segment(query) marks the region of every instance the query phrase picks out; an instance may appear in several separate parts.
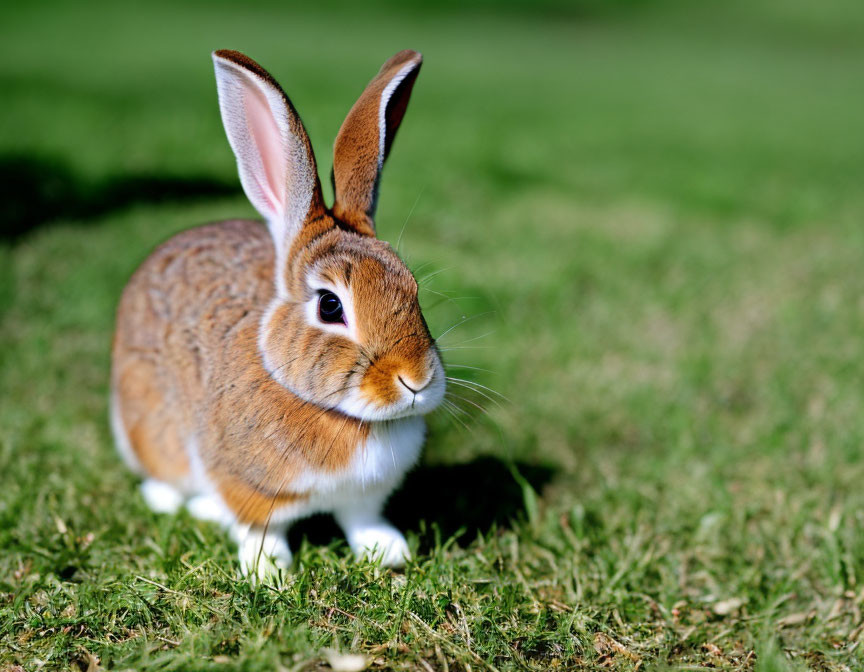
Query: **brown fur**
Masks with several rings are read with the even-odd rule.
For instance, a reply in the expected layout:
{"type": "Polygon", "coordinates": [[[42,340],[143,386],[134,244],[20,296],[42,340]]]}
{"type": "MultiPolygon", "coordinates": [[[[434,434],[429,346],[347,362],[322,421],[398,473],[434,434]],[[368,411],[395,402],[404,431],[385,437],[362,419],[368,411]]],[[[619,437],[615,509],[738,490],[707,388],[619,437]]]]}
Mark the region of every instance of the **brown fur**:
{"type": "Polygon", "coordinates": [[[259,222],[229,221],[186,231],[159,247],[136,272],[121,298],[114,352],[114,372],[122,419],[135,452],[147,474],[180,486],[190,476],[186,442],[195,441],[209,477],[240,521],[263,524],[272,507],[305,495],[291,490],[291,481],[306,466],[333,472],[345,467],[360,442],[368,435],[368,425],[340,413],[326,411],[289,393],[263,370],[256,343],[261,310],[272,296],[273,247],[267,231],[259,222]]]}
{"type": "Polygon", "coordinates": [[[379,110],[382,92],[397,73],[410,62],[417,65],[394,91],[387,107],[386,118],[387,131],[382,162],[386,159],[406,109],[412,89],[422,63],[422,56],[415,51],[405,50],[395,55],[385,63],[350,111],[337,136],[334,146],[333,180],[336,197],[333,209],[334,216],[351,225],[363,234],[374,235],[374,217],[379,176],[378,167],[380,146],[379,129],[379,110]]]}

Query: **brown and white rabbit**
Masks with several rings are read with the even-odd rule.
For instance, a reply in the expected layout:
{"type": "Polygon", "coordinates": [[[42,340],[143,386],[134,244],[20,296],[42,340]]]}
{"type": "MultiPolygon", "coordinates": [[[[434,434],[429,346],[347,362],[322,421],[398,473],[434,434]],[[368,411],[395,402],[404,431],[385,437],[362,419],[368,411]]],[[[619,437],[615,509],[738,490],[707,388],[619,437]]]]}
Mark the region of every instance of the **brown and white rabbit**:
{"type": "Polygon", "coordinates": [[[426,433],[422,416],[440,404],[446,387],[443,366],[418,304],[416,279],[388,243],[376,239],[373,219],[382,167],[402,118],[423,59],[419,53],[404,50],[387,61],[350,111],[335,140],[333,178],[336,199],[332,208],[325,206],[310,140],[294,107],[275,80],[256,63],[239,52],[224,50],[213,53],[221,113],[245,193],[266,222],[231,220],[182,231],[156,249],[135,272],[120,298],[113,349],[111,413],[116,442],[122,454],[145,478],[141,489],[152,509],[171,512],[185,503],[192,515],[225,523],[238,543],[242,569],[260,573],[291,563],[285,532],[290,522],[317,512],[332,512],[357,555],[378,556],[386,566],[400,566],[410,554],[404,536],[381,516],[386,499],[417,459],[426,433]]]}

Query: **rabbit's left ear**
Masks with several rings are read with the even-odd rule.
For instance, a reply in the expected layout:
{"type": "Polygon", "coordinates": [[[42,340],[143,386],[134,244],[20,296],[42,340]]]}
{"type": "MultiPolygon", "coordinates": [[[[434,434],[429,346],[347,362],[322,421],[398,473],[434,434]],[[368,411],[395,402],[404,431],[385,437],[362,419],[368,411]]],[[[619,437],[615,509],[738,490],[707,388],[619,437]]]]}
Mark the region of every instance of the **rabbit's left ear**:
{"type": "Polygon", "coordinates": [[[352,108],[337,135],[334,150],[333,177],[335,196],[333,212],[337,218],[353,227],[357,232],[367,235],[374,235],[374,219],[379,181],[382,168],[405,112],[413,86],[422,64],[422,55],[415,51],[403,50],[387,61],[352,108]]]}

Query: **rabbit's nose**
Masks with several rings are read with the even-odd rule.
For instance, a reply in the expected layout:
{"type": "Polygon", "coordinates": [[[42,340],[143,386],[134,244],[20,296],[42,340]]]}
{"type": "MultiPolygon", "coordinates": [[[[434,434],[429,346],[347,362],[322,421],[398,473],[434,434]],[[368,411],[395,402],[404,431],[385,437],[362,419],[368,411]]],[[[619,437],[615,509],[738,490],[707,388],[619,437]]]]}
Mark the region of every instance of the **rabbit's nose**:
{"type": "MultiPolygon", "coordinates": [[[[419,393],[428,387],[431,381],[431,378],[421,385],[417,387],[412,387],[400,374],[397,377],[400,383],[407,389],[415,395],[419,393]]],[[[418,385],[415,382],[414,385],[418,385]]]]}

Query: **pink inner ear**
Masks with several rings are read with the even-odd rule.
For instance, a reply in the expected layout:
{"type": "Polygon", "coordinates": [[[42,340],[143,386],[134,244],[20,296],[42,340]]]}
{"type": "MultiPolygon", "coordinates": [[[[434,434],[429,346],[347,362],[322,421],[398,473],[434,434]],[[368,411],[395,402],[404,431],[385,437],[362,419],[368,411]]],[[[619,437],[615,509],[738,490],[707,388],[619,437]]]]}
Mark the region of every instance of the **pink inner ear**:
{"type": "Polygon", "coordinates": [[[247,88],[243,97],[249,131],[263,163],[263,175],[259,175],[256,170],[253,175],[262,195],[267,201],[274,213],[284,213],[284,196],[287,185],[285,172],[287,161],[282,149],[284,140],[264,92],[256,88],[247,88]]]}

